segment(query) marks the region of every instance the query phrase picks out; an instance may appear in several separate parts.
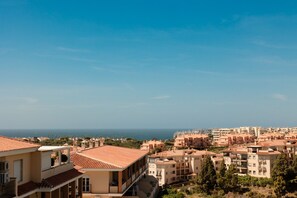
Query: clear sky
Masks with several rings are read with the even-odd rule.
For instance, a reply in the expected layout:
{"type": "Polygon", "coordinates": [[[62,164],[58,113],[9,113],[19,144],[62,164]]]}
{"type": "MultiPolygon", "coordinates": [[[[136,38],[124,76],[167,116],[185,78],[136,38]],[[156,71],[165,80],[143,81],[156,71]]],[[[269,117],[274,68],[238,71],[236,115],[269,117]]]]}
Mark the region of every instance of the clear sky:
{"type": "Polygon", "coordinates": [[[247,126],[297,126],[297,1],[249,0],[200,1],[148,0],[62,1],[29,1],[0,0],[0,129],[61,128],[203,128],[247,126]]]}

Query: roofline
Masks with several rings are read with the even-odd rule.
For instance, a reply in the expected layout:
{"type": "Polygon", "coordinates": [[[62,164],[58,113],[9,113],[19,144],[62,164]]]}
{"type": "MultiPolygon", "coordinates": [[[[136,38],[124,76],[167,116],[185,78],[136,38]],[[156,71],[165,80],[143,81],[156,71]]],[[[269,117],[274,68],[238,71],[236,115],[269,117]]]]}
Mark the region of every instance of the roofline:
{"type": "Polygon", "coordinates": [[[50,192],[54,191],[59,188],[62,187],[67,184],[71,182],[75,181],[75,180],[80,178],[83,177],[84,174],[82,172],[82,174],[71,179],[65,182],[63,182],[63,183],[56,186],[52,188],[40,188],[36,190],[39,192],[50,192]]]}
{"type": "Polygon", "coordinates": [[[70,146],[42,146],[38,148],[38,151],[42,152],[53,151],[57,151],[66,149],[70,149],[72,147],[70,146]],[[45,149],[46,148],[48,149],[45,149]]]}
{"type": "Polygon", "coordinates": [[[69,183],[74,181],[79,178],[83,177],[83,174],[82,174],[74,178],[72,178],[72,179],[62,183],[62,184],[59,185],[53,188],[41,188],[37,187],[37,188],[22,195],[18,195],[14,197],[16,198],[16,197],[20,198],[24,198],[32,194],[32,193],[41,192],[51,192],[69,183]]]}
{"type": "Polygon", "coordinates": [[[37,147],[25,148],[23,148],[11,150],[5,151],[0,152],[0,157],[4,157],[13,155],[17,155],[22,154],[29,153],[33,152],[38,151],[39,146],[35,146],[37,147]]]}
{"type": "Polygon", "coordinates": [[[113,168],[107,169],[109,168],[82,168],[79,170],[86,171],[122,171],[126,169],[124,168],[119,168],[117,169],[113,168]]]}
{"type": "MultiPolygon", "coordinates": [[[[147,152],[137,159],[125,166],[121,166],[113,164],[109,162],[104,161],[100,159],[95,158],[87,155],[82,152],[77,152],[74,154],[78,154],[84,157],[86,157],[102,163],[105,163],[112,166],[118,167],[119,168],[115,170],[123,169],[121,170],[123,170],[127,168],[131,165],[135,163],[137,161],[146,156],[148,156],[148,153],[150,152],[147,152]]],[[[108,170],[110,170],[109,168],[108,170]]]]}

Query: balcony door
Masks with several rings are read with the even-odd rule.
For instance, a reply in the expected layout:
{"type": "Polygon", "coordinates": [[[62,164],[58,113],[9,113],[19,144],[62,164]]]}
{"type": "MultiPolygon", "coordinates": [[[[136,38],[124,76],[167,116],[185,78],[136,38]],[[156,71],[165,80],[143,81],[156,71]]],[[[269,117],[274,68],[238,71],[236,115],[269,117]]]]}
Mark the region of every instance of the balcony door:
{"type": "Polygon", "coordinates": [[[14,163],[14,168],[13,173],[14,171],[14,177],[16,177],[17,181],[20,182],[23,180],[23,160],[15,160],[14,163]]]}
{"type": "Polygon", "coordinates": [[[88,177],[84,177],[83,180],[83,192],[90,192],[90,178],[88,177]]]}

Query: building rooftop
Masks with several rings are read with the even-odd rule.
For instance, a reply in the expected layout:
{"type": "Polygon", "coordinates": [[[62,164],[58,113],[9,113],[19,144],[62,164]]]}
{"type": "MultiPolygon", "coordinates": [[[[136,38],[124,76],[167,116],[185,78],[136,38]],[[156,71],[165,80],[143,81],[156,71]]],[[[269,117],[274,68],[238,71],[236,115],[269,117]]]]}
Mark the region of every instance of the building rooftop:
{"type": "Polygon", "coordinates": [[[72,154],[71,158],[75,165],[79,166],[83,168],[109,169],[120,169],[125,168],[132,164],[136,161],[145,156],[148,152],[137,149],[133,149],[113,146],[104,145],[106,146],[103,146],[84,150],[79,153],[72,154]]]}
{"type": "Polygon", "coordinates": [[[151,155],[151,157],[162,157],[179,156],[193,156],[197,155],[195,156],[204,155],[216,155],[216,153],[204,150],[176,150],[173,150],[169,151],[165,151],[151,155]]]}
{"type": "Polygon", "coordinates": [[[261,155],[279,155],[282,154],[278,151],[273,151],[261,150],[256,154],[261,155]]]}
{"type": "Polygon", "coordinates": [[[36,148],[36,151],[39,146],[40,148],[40,145],[26,142],[18,140],[11,138],[0,136],[0,153],[2,152],[6,152],[10,151],[26,149],[36,148]]]}
{"type": "Polygon", "coordinates": [[[159,164],[176,164],[176,161],[172,160],[168,160],[164,159],[166,160],[158,160],[154,163],[159,164]]]}

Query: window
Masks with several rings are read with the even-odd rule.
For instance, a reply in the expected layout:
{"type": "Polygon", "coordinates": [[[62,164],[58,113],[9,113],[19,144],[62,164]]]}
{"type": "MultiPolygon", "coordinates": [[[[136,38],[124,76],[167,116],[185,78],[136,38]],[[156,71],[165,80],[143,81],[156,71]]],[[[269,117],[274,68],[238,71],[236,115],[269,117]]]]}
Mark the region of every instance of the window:
{"type": "Polygon", "coordinates": [[[253,167],[256,167],[256,165],[257,164],[253,163],[253,167]]]}
{"type": "Polygon", "coordinates": [[[256,171],[253,171],[254,176],[256,173],[256,171]]]}
{"type": "Polygon", "coordinates": [[[18,182],[24,181],[23,180],[23,161],[22,159],[20,160],[15,160],[14,163],[14,172],[13,170],[14,174],[14,178],[15,176],[18,182]]]}
{"type": "Polygon", "coordinates": [[[90,192],[90,178],[83,178],[83,192],[90,192]]]}

